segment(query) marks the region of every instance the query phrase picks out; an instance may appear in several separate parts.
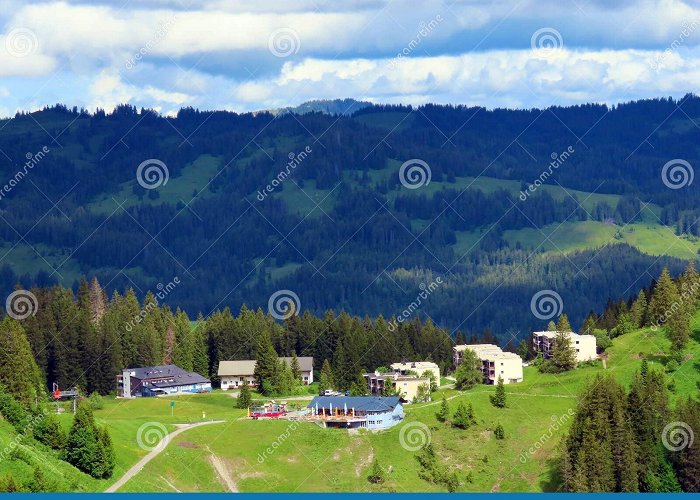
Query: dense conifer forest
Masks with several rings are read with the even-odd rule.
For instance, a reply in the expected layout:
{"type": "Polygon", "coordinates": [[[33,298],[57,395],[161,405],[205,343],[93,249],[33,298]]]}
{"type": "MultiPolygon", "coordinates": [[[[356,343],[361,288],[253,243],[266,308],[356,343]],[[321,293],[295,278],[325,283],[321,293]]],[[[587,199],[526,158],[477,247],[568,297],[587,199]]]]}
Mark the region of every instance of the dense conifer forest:
{"type": "Polygon", "coordinates": [[[19,281],[24,288],[60,283],[78,293],[80,275],[96,275],[107,290],[132,288],[141,301],[147,291],[178,277],[180,282],[164,301],[193,315],[224,308],[264,307],[275,290],[290,289],[299,296],[302,308],[321,316],[329,308],[360,314],[396,316],[438,275],[444,284],[414,312],[455,333],[460,330],[480,335],[486,327],[518,338],[543,324],[529,313],[530,299],[537,290],[552,289],[561,295],[565,310],[577,328],[591,310],[600,310],[612,296],[630,298],[666,265],[676,275],[685,264],[679,259],[645,253],[616,237],[601,249],[584,247],[572,253],[545,252],[539,244],[528,245],[513,239],[514,232],[592,221],[622,230],[664,223],[689,241],[697,234],[698,183],[670,190],[661,179],[662,166],[675,157],[697,164],[698,128],[688,125],[688,117],[700,117],[700,98],[689,95],[680,100],[656,99],[609,106],[595,104],[542,110],[490,110],[457,106],[367,106],[349,115],[244,113],[183,109],[172,119],[124,105],[109,114],[56,106],[33,114],[20,114],[3,124],[0,147],[12,161],[3,163],[1,175],[14,182],[2,191],[0,233],[5,262],[0,270],[0,286],[7,295],[19,281]],[[416,190],[403,187],[398,174],[400,163],[417,157],[429,164],[432,183],[416,190]],[[168,183],[157,189],[144,189],[135,180],[138,165],[154,157],[167,165],[168,183]],[[572,151],[544,184],[567,192],[557,197],[543,187],[530,191],[556,153],[572,151]],[[478,176],[494,180],[490,188],[468,180],[478,176]],[[269,191],[265,191],[282,171],[290,174],[269,191]],[[505,188],[506,182],[519,182],[521,195],[505,188]]]}

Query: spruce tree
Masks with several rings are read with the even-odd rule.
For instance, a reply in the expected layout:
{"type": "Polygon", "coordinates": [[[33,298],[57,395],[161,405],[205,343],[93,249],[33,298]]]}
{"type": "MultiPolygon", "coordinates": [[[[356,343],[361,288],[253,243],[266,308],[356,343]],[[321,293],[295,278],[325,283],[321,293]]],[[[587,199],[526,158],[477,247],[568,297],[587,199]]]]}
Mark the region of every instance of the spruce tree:
{"type": "Polygon", "coordinates": [[[679,297],[677,286],[673,281],[667,268],[664,268],[654,288],[648,309],[649,323],[653,325],[663,326],[667,315],[671,312],[673,305],[678,303],[679,297]]]}
{"type": "Polygon", "coordinates": [[[572,331],[572,328],[568,319],[568,316],[565,314],[561,314],[558,319],[556,326],[556,331],[563,332],[568,332],[572,331]]]}
{"type": "Polygon", "coordinates": [[[239,394],[237,400],[237,407],[242,409],[249,408],[252,402],[251,392],[249,387],[247,381],[245,381],[239,390],[239,394]]]}
{"type": "Polygon", "coordinates": [[[506,407],[506,394],[504,386],[503,379],[499,377],[495,392],[494,394],[490,396],[490,400],[493,406],[498,408],[502,408],[506,407]]]}
{"type": "Polygon", "coordinates": [[[640,290],[639,294],[633,303],[630,310],[630,318],[635,328],[641,327],[647,324],[647,310],[648,306],[646,294],[645,294],[644,290],[640,290]]]}
{"type": "Polygon", "coordinates": [[[475,423],[475,420],[471,404],[465,405],[464,402],[460,402],[454,415],[453,414],[452,425],[461,429],[466,429],[475,423]]]}
{"type": "Polygon", "coordinates": [[[319,390],[322,392],[328,390],[335,388],[334,387],[333,373],[328,359],[324,359],[321,372],[319,379],[319,390]]]}
{"type": "Polygon", "coordinates": [[[555,337],[552,348],[552,354],[549,362],[555,367],[557,371],[561,372],[573,369],[576,365],[576,351],[572,344],[571,338],[566,333],[559,331],[555,337]]]}
{"type": "Polygon", "coordinates": [[[94,421],[92,410],[88,401],[81,401],[78,406],[67,440],[65,451],[66,460],[80,470],[96,478],[107,478],[111,476],[115,464],[113,448],[107,430],[97,428],[94,421]]]}
{"type": "Polygon", "coordinates": [[[21,324],[7,314],[0,323],[0,384],[4,385],[7,391],[17,400],[25,403],[36,402],[37,397],[44,393],[44,380],[32,354],[31,348],[25,334],[21,324]]]}
{"type": "Polygon", "coordinates": [[[443,395],[442,400],[439,411],[436,414],[436,418],[441,422],[446,422],[449,417],[449,413],[450,411],[448,402],[444,394],[443,395]]]}
{"type": "Polygon", "coordinates": [[[258,388],[264,394],[269,394],[275,391],[275,386],[278,381],[276,378],[279,372],[279,363],[277,354],[272,344],[269,334],[265,332],[260,335],[257,348],[256,357],[256,362],[254,374],[258,388]]]}
{"type": "Polygon", "coordinates": [[[290,367],[292,375],[295,380],[302,381],[301,374],[298,357],[297,358],[296,352],[293,351],[292,354],[290,367]]]}

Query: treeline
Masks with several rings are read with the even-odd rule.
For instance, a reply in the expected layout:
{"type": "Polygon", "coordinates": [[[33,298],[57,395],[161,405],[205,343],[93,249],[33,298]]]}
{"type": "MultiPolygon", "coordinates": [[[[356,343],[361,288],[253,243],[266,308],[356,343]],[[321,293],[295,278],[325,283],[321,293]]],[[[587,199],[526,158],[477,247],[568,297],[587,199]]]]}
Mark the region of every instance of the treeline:
{"type": "Polygon", "coordinates": [[[361,370],[370,370],[402,360],[433,360],[444,369],[451,363],[452,341],[448,333],[431,322],[418,319],[397,323],[394,328],[381,316],[373,320],[330,311],[320,318],[308,312],[292,316],[280,324],[268,313],[243,307],[235,317],[227,307],[205,319],[201,315],[193,321],[184,311],[159,304],[157,295],[149,292],[141,303],[131,288],[124,296],[115,291],[109,300],[97,279],[93,278],[90,283],[82,278],[76,295],[62,286],[31,289],[37,300],[36,313],[18,322],[6,316],[3,324],[0,345],[0,378],[19,397],[30,401],[55,382],[64,390],[77,385],[85,393],[108,394],[116,389],[116,376],[124,368],[172,363],[210,377],[216,384],[219,360],[256,359],[261,339],[268,339],[275,354],[281,356],[313,356],[316,370],[327,360],[332,368],[335,389],[348,390],[361,370]]]}
{"type": "Polygon", "coordinates": [[[651,369],[644,360],[641,369],[636,373],[628,391],[611,376],[597,376],[580,398],[576,414],[564,443],[561,464],[561,473],[564,490],[575,492],[700,492],[700,443],[693,437],[693,429],[700,429],[700,402],[690,398],[680,401],[675,409],[670,408],[666,377],[662,372],[651,369]]]}

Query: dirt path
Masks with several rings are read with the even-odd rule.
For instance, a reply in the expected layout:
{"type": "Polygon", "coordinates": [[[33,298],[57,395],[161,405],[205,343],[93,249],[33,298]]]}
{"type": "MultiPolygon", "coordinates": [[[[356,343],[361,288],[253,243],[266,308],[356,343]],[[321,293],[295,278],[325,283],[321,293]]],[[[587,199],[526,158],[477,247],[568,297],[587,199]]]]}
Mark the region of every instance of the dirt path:
{"type": "Polygon", "coordinates": [[[118,480],[104,491],[108,493],[115,492],[129,480],[142,470],[145,465],[162,452],[172,440],[176,436],[189,429],[210,424],[223,423],[223,420],[216,420],[212,421],[200,422],[192,424],[177,424],[177,429],[167,435],[159,442],[157,446],[132,467],[118,480]]]}
{"type": "Polygon", "coordinates": [[[230,492],[238,492],[238,489],[230,474],[222,460],[217,456],[213,454],[209,454],[209,459],[222,483],[227,487],[230,492]]]}

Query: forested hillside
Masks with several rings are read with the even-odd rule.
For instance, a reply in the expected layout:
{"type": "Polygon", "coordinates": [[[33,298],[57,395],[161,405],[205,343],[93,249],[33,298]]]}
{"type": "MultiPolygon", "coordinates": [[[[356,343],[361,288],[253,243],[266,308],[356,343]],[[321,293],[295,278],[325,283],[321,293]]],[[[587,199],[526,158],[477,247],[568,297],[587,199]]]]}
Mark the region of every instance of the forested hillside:
{"type": "MultiPolygon", "coordinates": [[[[271,294],[283,288],[297,293],[302,309],[321,315],[330,308],[356,314],[398,316],[437,276],[444,282],[413,312],[453,332],[482,333],[485,328],[519,338],[543,323],[530,313],[530,299],[541,289],[556,290],[576,328],[591,310],[600,310],[610,297],[632,297],[666,266],[676,275],[697,252],[698,185],[687,178],[681,189],[671,189],[662,177],[663,165],[676,158],[697,165],[700,132],[691,119],[700,118],[700,99],[690,94],[681,100],[655,99],[614,106],[593,105],[520,111],[446,106],[367,106],[348,116],[319,113],[241,114],[184,109],[173,119],[127,106],[94,114],[59,106],[0,122],[1,175],[7,181],[0,200],[0,285],[8,295],[19,280],[23,288],[60,283],[77,293],[79,276],[95,274],[108,294],[133,287],[138,297],[177,277],[179,282],[162,302],[179,306],[191,316],[224,308],[265,307],[271,294]],[[418,158],[429,166],[430,182],[411,190],[400,180],[402,162],[418,158]],[[168,173],[154,190],[137,183],[137,167],[150,158],[163,162],[168,173]]],[[[308,106],[338,112],[338,103],[308,106]]]]}

